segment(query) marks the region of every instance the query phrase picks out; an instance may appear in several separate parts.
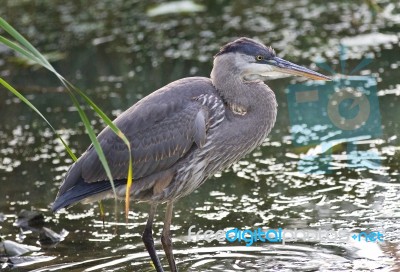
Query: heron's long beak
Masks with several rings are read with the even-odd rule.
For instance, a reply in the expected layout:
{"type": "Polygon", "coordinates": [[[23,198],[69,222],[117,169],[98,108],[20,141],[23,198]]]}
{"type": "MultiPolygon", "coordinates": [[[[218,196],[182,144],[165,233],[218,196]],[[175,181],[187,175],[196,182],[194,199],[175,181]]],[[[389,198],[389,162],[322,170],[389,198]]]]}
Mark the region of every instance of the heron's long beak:
{"type": "Polygon", "coordinates": [[[332,79],[322,74],[316,72],[307,68],[300,66],[285,60],[277,57],[274,57],[270,64],[274,66],[275,70],[281,73],[289,74],[299,76],[301,76],[316,80],[321,80],[328,81],[332,80],[332,79]]]}

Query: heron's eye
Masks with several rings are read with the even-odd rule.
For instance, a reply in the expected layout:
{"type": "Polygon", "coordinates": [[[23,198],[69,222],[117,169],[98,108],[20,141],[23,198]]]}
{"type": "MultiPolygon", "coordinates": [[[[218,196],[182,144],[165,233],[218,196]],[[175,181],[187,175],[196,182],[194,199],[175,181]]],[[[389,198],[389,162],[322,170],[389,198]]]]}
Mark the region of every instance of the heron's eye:
{"type": "Polygon", "coordinates": [[[257,55],[256,58],[257,61],[261,61],[264,60],[264,56],[260,55],[257,55]]]}

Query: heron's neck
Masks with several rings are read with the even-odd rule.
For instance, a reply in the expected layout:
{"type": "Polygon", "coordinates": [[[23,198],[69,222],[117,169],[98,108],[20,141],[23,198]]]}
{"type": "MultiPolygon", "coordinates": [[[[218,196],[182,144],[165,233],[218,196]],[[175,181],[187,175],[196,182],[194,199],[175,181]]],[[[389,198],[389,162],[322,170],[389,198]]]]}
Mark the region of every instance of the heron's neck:
{"type": "Polygon", "coordinates": [[[231,65],[229,58],[224,58],[224,56],[220,56],[214,60],[214,66],[211,75],[211,79],[220,96],[228,107],[234,112],[238,114],[246,114],[250,109],[258,106],[265,107],[267,102],[267,91],[271,92],[267,86],[262,83],[250,82],[246,82],[240,77],[240,73],[234,65],[231,65]]]}
{"type": "Polygon", "coordinates": [[[246,93],[246,87],[238,76],[238,71],[236,71],[236,68],[230,65],[223,59],[219,58],[214,61],[214,65],[213,69],[211,73],[211,79],[219,94],[222,98],[226,105],[234,111],[237,110],[240,112],[243,111],[247,111],[250,104],[247,98],[242,92],[246,93]]]}

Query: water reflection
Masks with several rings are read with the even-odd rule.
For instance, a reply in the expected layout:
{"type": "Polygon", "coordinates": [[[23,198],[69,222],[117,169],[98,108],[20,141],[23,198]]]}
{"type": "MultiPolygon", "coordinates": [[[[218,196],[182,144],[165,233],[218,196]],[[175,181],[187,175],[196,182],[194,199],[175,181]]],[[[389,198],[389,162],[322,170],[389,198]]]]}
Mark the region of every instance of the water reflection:
{"type": "MultiPolygon", "coordinates": [[[[60,72],[83,89],[111,116],[115,116],[148,93],[178,78],[195,75],[208,76],[213,56],[221,44],[241,35],[258,38],[273,46],[281,57],[306,65],[320,57],[338,67],[337,50],[340,41],[348,45],[347,66],[355,68],[367,52],[374,61],[359,74],[376,77],[382,124],[382,134],[376,139],[356,139],[357,150],[372,151],[379,156],[380,164],[376,169],[360,162],[342,141],[332,145],[330,160],[324,163],[330,174],[298,172],[298,167],[305,155],[310,154],[310,148],[294,147],[291,135],[287,100],[284,91],[290,80],[269,82],[279,101],[279,116],[273,132],[260,148],[228,170],[207,182],[189,197],[176,202],[173,235],[178,265],[182,271],[358,271],[379,269],[383,271],[396,270],[400,266],[399,147],[400,123],[398,65],[399,4],[395,1],[379,2],[379,9],[368,5],[374,1],[335,2],[303,1],[252,1],[251,5],[242,1],[196,2],[206,8],[205,12],[149,17],[145,14],[158,1],[98,1],[93,3],[56,1],[6,1],[0,14],[43,51],[53,53],[55,65],[60,72]],[[385,229],[385,243],[318,243],[292,242],[285,245],[256,243],[253,247],[227,243],[187,241],[187,231],[192,224],[198,229],[256,228],[329,228],[352,231],[385,229]]],[[[21,270],[46,271],[71,270],[152,271],[140,237],[146,221],[148,207],[144,204],[133,205],[128,224],[124,222],[121,203],[115,220],[113,201],[105,202],[106,221],[101,220],[98,205],[78,205],[54,216],[48,209],[56,194],[58,186],[71,161],[50,130],[24,105],[5,91],[0,91],[0,232],[5,240],[38,247],[38,233],[22,231],[13,225],[22,209],[40,211],[51,229],[57,233],[67,230],[69,235],[55,247],[41,247],[38,252],[22,256],[5,256],[0,247],[0,268],[15,267],[21,270]]],[[[85,150],[89,142],[78,116],[56,80],[46,72],[10,56],[10,52],[1,47],[0,74],[26,95],[49,119],[78,154],[85,150]]],[[[156,239],[160,237],[163,214],[159,211],[156,226],[156,239]]],[[[100,131],[103,126],[93,115],[95,130],[100,131]]],[[[316,145],[315,152],[324,148],[316,145]]],[[[156,246],[161,251],[159,241],[156,246]]]]}

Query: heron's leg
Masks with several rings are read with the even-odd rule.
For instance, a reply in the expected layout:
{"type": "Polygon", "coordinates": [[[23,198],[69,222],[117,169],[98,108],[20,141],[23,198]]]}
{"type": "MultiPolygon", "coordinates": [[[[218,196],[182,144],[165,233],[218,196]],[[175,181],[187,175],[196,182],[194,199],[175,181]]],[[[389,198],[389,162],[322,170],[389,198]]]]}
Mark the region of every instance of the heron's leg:
{"type": "Polygon", "coordinates": [[[170,268],[172,272],[176,272],[178,271],[176,266],[175,261],[173,254],[172,242],[171,238],[170,227],[172,218],[173,206],[173,202],[168,202],[166,210],[166,215],[165,217],[163,230],[161,238],[162,245],[169,263],[170,268]]]}
{"type": "Polygon", "coordinates": [[[164,271],[162,267],[161,263],[158,257],[154,246],[154,242],[152,232],[152,228],[154,216],[155,212],[156,212],[157,204],[151,204],[148,220],[144,231],[142,235],[142,240],[150,256],[155,267],[157,272],[162,272],[164,271]]]}

